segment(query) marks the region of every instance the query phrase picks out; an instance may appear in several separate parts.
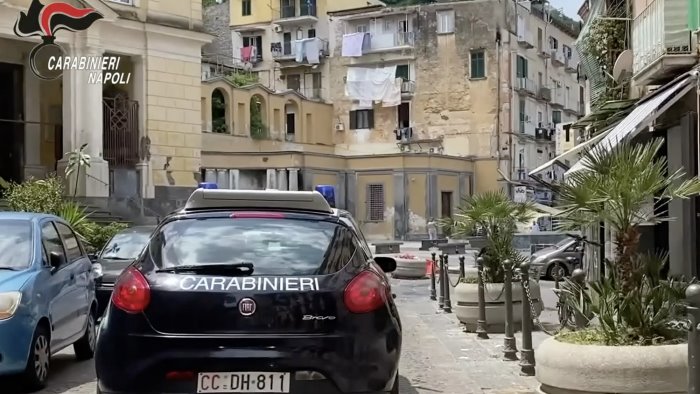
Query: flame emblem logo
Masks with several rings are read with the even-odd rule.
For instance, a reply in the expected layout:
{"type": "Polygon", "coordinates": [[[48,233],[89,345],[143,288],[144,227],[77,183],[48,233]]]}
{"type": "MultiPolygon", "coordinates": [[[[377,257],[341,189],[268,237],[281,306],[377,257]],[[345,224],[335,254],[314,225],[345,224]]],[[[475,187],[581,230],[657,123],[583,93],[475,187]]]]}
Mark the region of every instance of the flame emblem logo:
{"type": "Polygon", "coordinates": [[[102,14],[91,8],[78,8],[66,3],[58,2],[45,5],[38,0],[33,0],[26,14],[21,11],[14,27],[14,33],[20,37],[40,36],[43,41],[33,48],[29,55],[30,68],[37,77],[44,80],[53,80],[62,76],[62,70],[53,70],[48,67],[48,60],[53,57],[64,57],[64,51],[55,41],[55,33],[60,30],[79,31],[87,30],[95,21],[103,18],[102,14]]]}

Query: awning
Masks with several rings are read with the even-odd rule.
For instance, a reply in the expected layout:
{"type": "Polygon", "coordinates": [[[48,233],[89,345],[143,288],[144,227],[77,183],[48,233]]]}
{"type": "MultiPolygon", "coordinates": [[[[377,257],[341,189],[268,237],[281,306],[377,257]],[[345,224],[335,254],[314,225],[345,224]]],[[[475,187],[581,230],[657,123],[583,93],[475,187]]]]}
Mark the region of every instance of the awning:
{"type": "Polygon", "coordinates": [[[608,131],[604,131],[589,140],[575,146],[571,149],[558,156],[533,170],[527,175],[532,176],[546,170],[552,166],[556,163],[564,163],[567,161],[573,161],[580,152],[594,144],[599,141],[608,134],[609,130],[608,131]]]}
{"type": "Polygon", "coordinates": [[[560,210],[543,204],[537,203],[533,203],[533,206],[536,211],[547,214],[553,216],[560,215],[563,211],[560,210]]]}
{"type": "MultiPolygon", "coordinates": [[[[633,111],[612,129],[603,140],[596,144],[596,149],[612,150],[621,141],[626,138],[631,138],[635,136],[680,99],[691,90],[695,88],[695,82],[696,78],[687,73],[667,85],[658,89],[651,94],[640,101],[633,111]]],[[[585,165],[586,159],[584,158],[571,167],[565,174],[565,176],[582,169],[585,165]]]]}

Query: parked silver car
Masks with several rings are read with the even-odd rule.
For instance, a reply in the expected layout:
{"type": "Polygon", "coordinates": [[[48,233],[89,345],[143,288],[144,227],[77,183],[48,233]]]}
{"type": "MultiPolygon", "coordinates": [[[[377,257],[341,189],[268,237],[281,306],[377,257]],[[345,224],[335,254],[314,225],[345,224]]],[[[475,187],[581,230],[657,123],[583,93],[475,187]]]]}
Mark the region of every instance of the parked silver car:
{"type": "Polygon", "coordinates": [[[580,262],[583,245],[576,239],[567,237],[556,244],[543,248],[531,254],[531,265],[533,269],[538,269],[542,277],[553,278],[556,276],[562,278],[570,275],[580,262]]]}

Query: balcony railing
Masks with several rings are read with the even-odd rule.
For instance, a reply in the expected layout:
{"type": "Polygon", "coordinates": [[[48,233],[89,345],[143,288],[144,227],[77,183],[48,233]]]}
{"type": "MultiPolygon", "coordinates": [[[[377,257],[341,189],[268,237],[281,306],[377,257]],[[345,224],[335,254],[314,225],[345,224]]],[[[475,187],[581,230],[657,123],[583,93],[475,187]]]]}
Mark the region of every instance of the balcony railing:
{"type": "Polygon", "coordinates": [[[370,44],[367,51],[379,51],[405,47],[413,47],[415,43],[415,36],[414,32],[400,32],[396,33],[370,33],[370,44]]]}
{"type": "Polygon", "coordinates": [[[517,82],[516,89],[519,91],[531,94],[536,94],[537,92],[537,86],[534,80],[522,77],[518,77],[517,82]]]}
{"type": "Polygon", "coordinates": [[[274,10],[277,17],[276,20],[281,20],[286,19],[306,17],[317,17],[317,9],[315,4],[308,4],[303,1],[300,7],[293,5],[288,5],[282,6],[278,9],[274,10]]]}
{"type": "Polygon", "coordinates": [[[530,121],[528,120],[521,120],[519,123],[519,133],[534,136],[535,134],[536,125],[530,121]]]}
{"type": "Polygon", "coordinates": [[[550,105],[554,107],[564,108],[566,103],[564,95],[561,88],[557,88],[552,90],[550,105]]]}
{"type": "Polygon", "coordinates": [[[666,55],[693,55],[694,47],[691,37],[691,31],[688,27],[689,2],[685,0],[653,0],[634,20],[632,24],[632,47],[634,51],[633,73],[636,74],[666,55]]]}
{"type": "MultiPolygon", "coordinates": [[[[297,46],[295,41],[285,41],[283,42],[275,42],[271,44],[271,52],[273,59],[277,60],[292,59],[296,58],[297,52],[297,46]]],[[[319,49],[319,56],[322,57],[328,56],[329,52],[329,45],[328,41],[317,37],[313,39],[317,41],[319,49]]]]}
{"type": "Polygon", "coordinates": [[[565,64],[565,57],[563,53],[560,50],[552,49],[551,54],[551,61],[552,65],[557,66],[564,66],[565,64]]]}
{"type": "Polygon", "coordinates": [[[415,82],[410,80],[402,80],[401,87],[401,93],[404,95],[410,95],[414,93],[416,88],[415,82]]]}

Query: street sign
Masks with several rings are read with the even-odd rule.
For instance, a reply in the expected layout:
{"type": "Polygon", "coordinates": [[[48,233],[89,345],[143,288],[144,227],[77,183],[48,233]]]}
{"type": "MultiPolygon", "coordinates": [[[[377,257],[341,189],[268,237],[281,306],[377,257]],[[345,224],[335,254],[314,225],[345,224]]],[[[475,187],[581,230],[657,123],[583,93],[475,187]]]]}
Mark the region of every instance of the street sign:
{"type": "Polygon", "coordinates": [[[514,194],[513,196],[514,202],[519,203],[523,203],[527,201],[527,187],[525,186],[516,186],[514,189],[514,194]]]}

